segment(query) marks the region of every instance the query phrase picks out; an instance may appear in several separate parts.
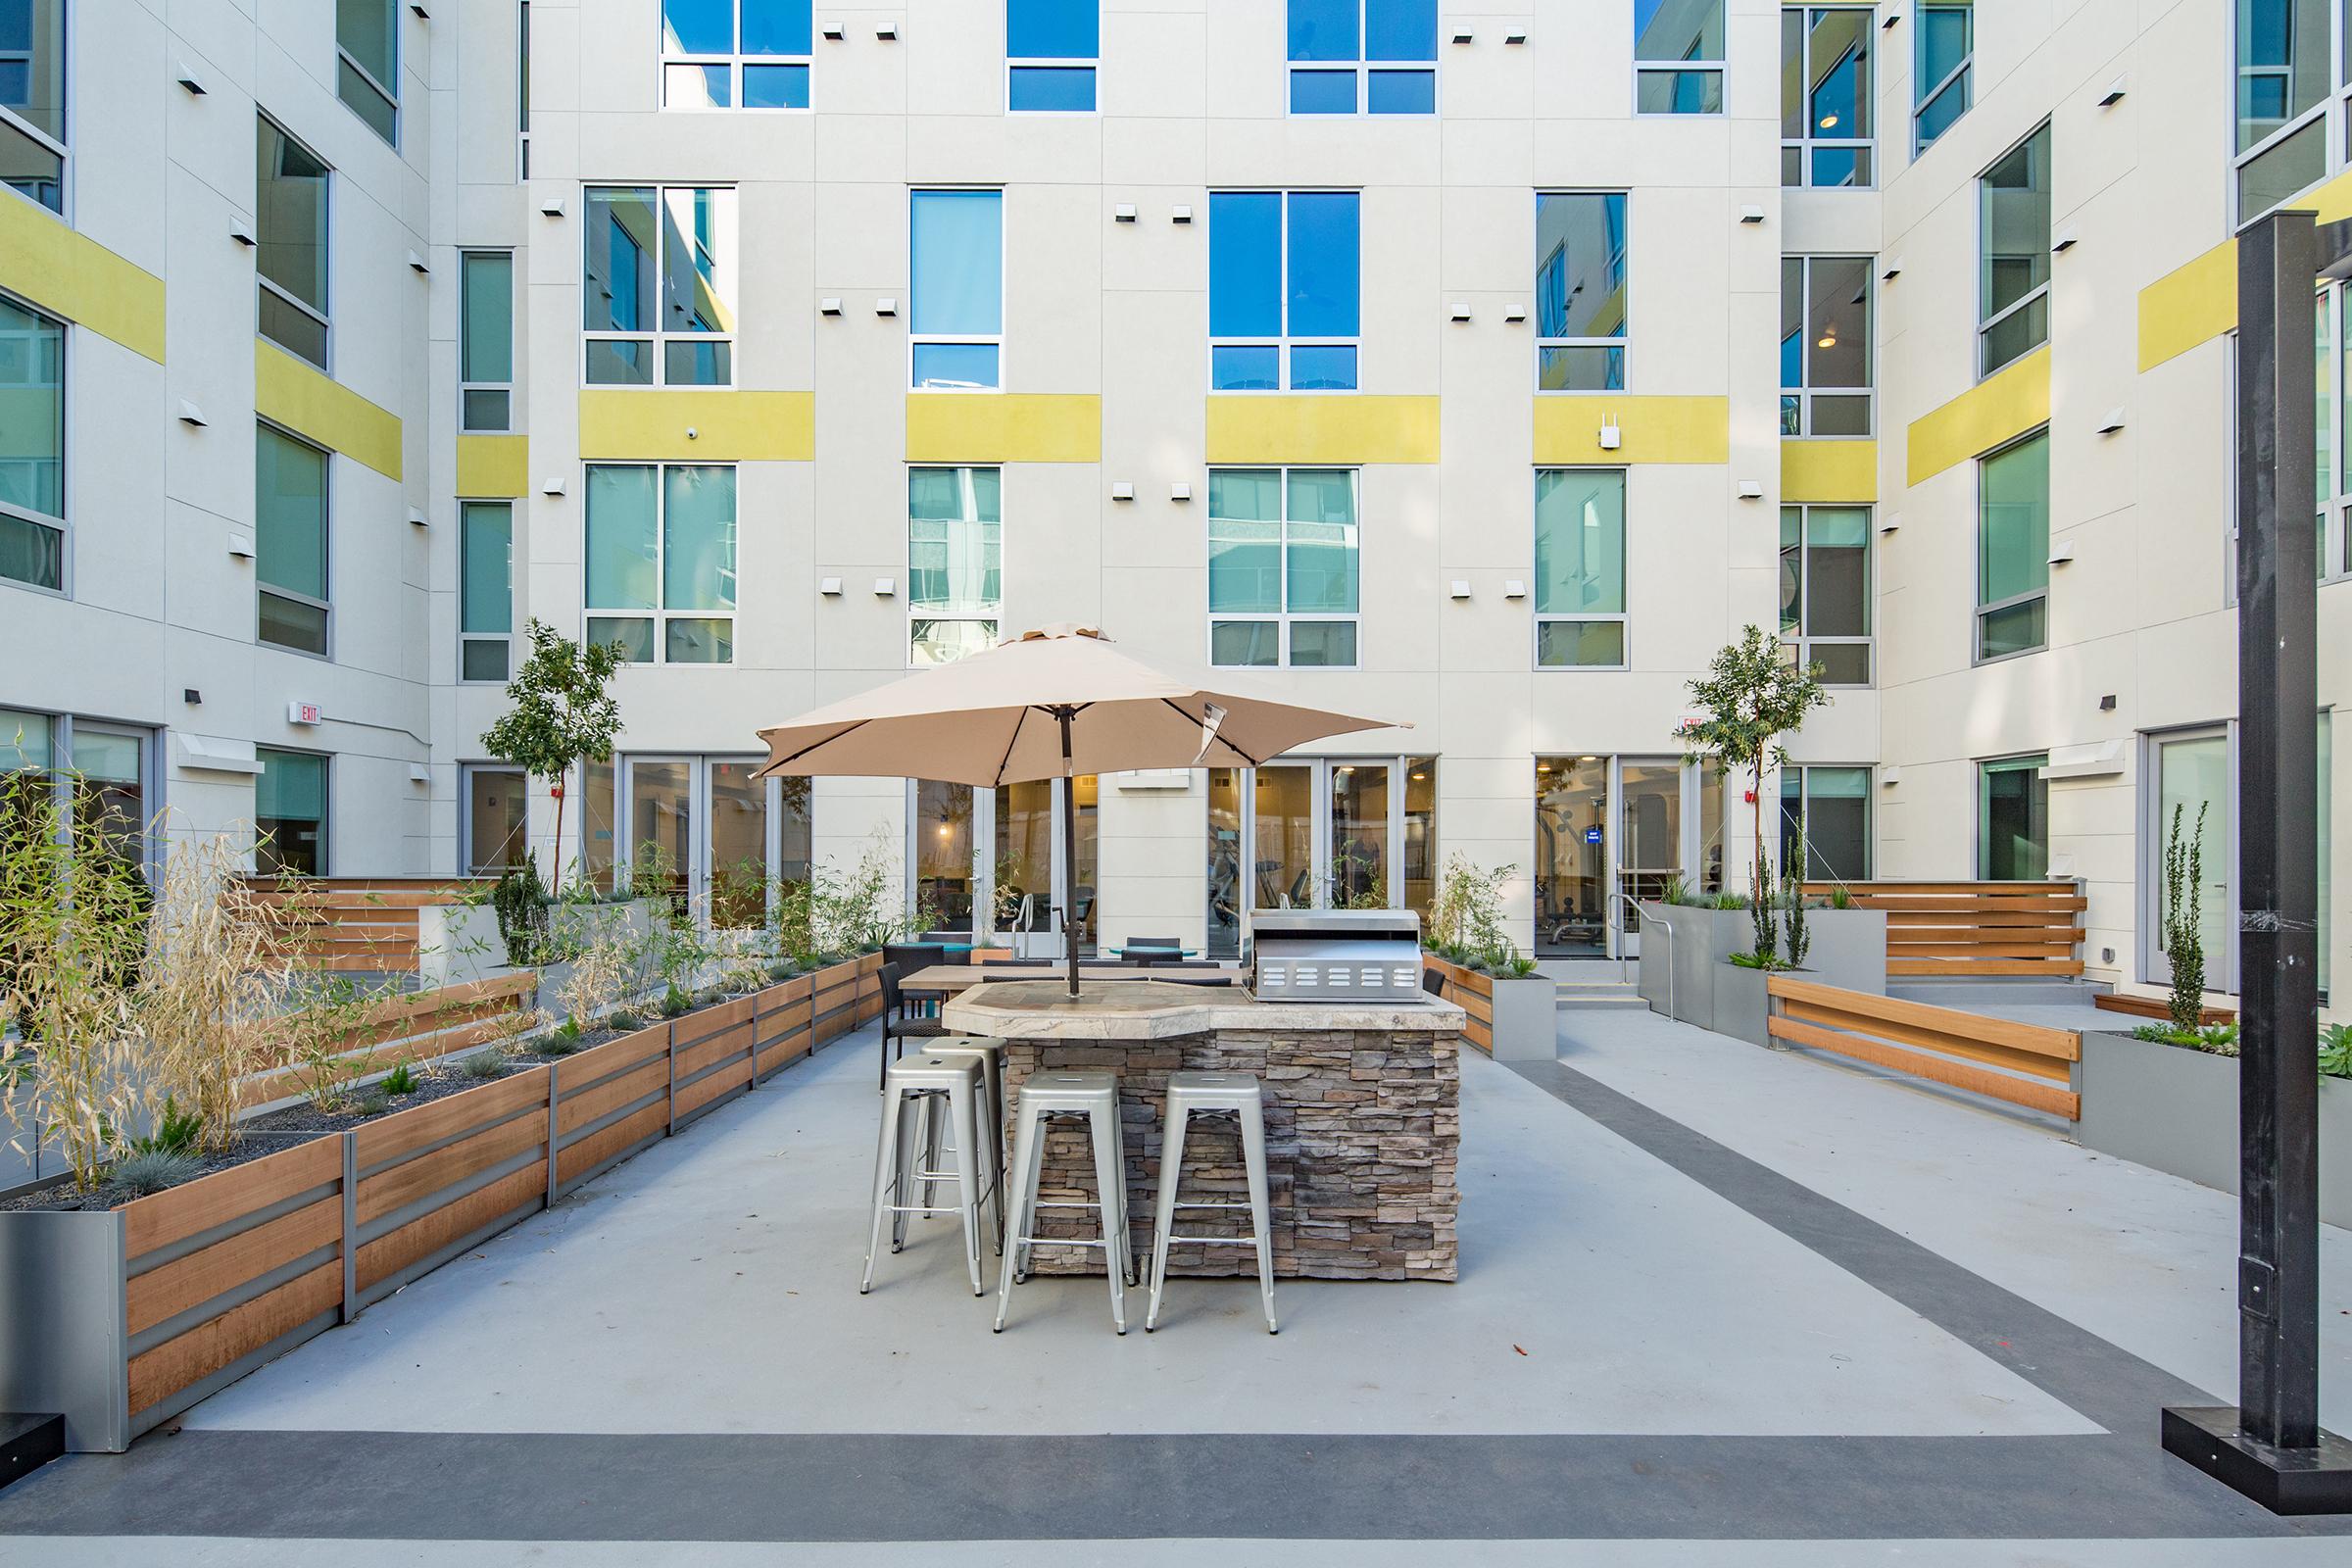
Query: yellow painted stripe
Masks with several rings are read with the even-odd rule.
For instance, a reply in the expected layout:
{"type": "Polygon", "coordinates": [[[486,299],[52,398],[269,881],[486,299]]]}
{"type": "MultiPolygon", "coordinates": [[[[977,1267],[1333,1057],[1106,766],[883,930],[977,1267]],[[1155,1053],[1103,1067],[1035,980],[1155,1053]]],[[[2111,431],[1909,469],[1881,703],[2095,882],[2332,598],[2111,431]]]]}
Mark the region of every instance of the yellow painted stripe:
{"type": "Polygon", "coordinates": [[[1620,394],[1538,394],[1533,401],[1534,461],[1540,465],[1720,465],[1728,462],[1728,399],[1721,396],[1628,396],[1620,394]],[[1600,444],[1603,424],[1616,424],[1620,443],[1613,449],[1600,444]]]}
{"type": "Polygon", "coordinates": [[[255,414],[396,480],[402,477],[403,467],[401,419],[266,340],[255,339],[255,414]]]}
{"type": "Polygon", "coordinates": [[[906,397],[906,455],[908,461],[940,463],[1098,463],[1101,458],[1102,398],[1095,394],[909,393],[906,397]]]}
{"type": "Polygon", "coordinates": [[[578,447],[582,460],[661,460],[715,462],[762,461],[810,461],[814,454],[812,392],[708,389],[587,389],[579,393],[578,447]]]}
{"type": "Polygon", "coordinates": [[[162,365],[165,360],[165,286],[162,280],[79,233],[29,201],[13,198],[0,202],[0,288],[162,365]]]}
{"type": "Polygon", "coordinates": [[[524,496],[528,488],[528,437],[521,435],[461,435],[457,439],[457,495],[466,498],[509,498],[524,496]]]}
{"type": "Polygon", "coordinates": [[[2138,299],[2138,369],[2143,372],[2234,328],[2237,315],[2235,241],[2230,239],[2141,290],[2138,299]]]}
{"type": "Polygon", "coordinates": [[[1781,500],[1789,503],[1861,504],[1876,502],[1878,486],[1878,443],[1873,439],[1785,439],[1781,444],[1781,500]]]}
{"type": "Polygon", "coordinates": [[[2046,345],[1908,425],[1907,483],[1916,484],[1957,464],[1979,456],[2048,421],[2050,406],[2049,349],[2046,345]]]}
{"type": "Polygon", "coordinates": [[[1434,396],[1300,394],[1289,395],[1211,396],[1206,400],[1205,452],[1209,464],[1436,464],[1441,452],[1440,400],[1434,396]]]}
{"type": "MultiPolygon", "coordinates": [[[[2194,347],[2234,330],[2237,321],[2235,239],[2227,240],[2143,288],[2138,297],[2138,369],[2144,372],[2194,347]]],[[[2346,172],[2283,206],[2313,210],[2316,221],[2326,223],[2352,217],[2352,172],[2346,172]]]]}

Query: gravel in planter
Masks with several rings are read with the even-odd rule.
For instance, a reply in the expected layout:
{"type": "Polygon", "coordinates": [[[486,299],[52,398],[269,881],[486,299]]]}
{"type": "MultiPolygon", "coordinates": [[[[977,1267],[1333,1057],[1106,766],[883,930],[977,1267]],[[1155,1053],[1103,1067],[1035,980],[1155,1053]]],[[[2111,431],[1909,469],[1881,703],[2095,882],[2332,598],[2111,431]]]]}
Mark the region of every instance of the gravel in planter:
{"type": "MultiPolygon", "coordinates": [[[[0,1200],[0,1211],[110,1210],[145,1196],[108,1181],[86,1195],[75,1190],[69,1182],[27,1190],[0,1200]]],[[[256,1134],[249,1123],[247,1136],[235,1149],[222,1153],[195,1156],[188,1180],[195,1180],[300,1145],[324,1134],[331,1129],[294,1131],[276,1130],[256,1134]]]]}

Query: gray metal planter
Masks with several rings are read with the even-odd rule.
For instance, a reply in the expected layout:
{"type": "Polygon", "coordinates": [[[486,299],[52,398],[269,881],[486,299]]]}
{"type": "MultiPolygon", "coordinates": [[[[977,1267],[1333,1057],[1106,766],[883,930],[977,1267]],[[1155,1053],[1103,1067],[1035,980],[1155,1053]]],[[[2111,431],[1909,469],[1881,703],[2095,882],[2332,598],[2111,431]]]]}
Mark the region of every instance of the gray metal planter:
{"type": "MultiPolygon", "coordinates": [[[[2239,1152],[2237,1059],[2107,1031],[2085,1031],[2076,1082],[2082,1110],[2074,1136],[2084,1146],[2228,1193],[2237,1192],[2239,1152]]],[[[2352,1228],[2352,1080],[2322,1077],[2319,1096],[2320,1211],[2324,1222],[2352,1228]]]]}
{"type": "MultiPolygon", "coordinates": [[[[1753,916],[1745,909],[1643,904],[1645,920],[1638,990],[1651,1009],[1694,1025],[1762,1044],[1761,973],[1729,963],[1730,956],[1754,950],[1753,916]],[[1660,927],[1671,922],[1671,937],[1660,927]],[[1758,977],[1753,985],[1740,976],[1758,977]]],[[[1886,915],[1879,909],[1807,909],[1810,943],[1804,976],[1816,982],[1873,995],[1886,994],[1886,915]]]]}
{"type": "Polygon", "coordinates": [[[1492,1054],[1495,1060],[1553,1060],[1557,1054],[1558,985],[1551,977],[1539,975],[1522,978],[1490,977],[1492,1015],[1492,1054]]]}

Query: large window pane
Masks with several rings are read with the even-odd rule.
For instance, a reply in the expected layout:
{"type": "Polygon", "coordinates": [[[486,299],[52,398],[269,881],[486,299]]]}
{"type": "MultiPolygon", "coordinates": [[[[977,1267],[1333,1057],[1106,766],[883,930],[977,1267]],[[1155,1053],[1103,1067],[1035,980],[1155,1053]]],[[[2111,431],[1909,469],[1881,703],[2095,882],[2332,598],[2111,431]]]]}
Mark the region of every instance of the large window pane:
{"type": "Polygon", "coordinates": [[[63,519],[64,331],[63,323],[0,297],[0,398],[8,416],[0,420],[0,507],[12,508],[43,517],[63,519]]]}
{"type": "Polygon", "coordinates": [[[633,875],[642,887],[650,882],[663,886],[680,900],[688,894],[693,863],[693,811],[692,763],[686,760],[630,760],[628,766],[630,800],[629,850],[633,875]]]}
{"type": "Polygon", "coordinates": [[[651,332],[657,319],[655,260],[658,241],[655,212],[656,192],[650,187],[592,187],[586,192],[584,221],[583,325],[589,331],[651,332]]]}
{"type": "Polygon", "coordinates": [[[730,929],[759,925],[764,917],[767,871],[767,781],[755,776],[760,762],[711,760],[708,765],[710,804],[709,859],[705,872],[712,927],[730,929]]]}
{"type": "Polygon", "coordinates": [[[916,898],[931,908],[939,929],[972,931],[974,926],[974,792],[970,785],[930,780],[917,780],[911,825],[913,843],[911,856],[916,898]]]}
{"type": "Polygon", "coordinates": [[[1389,907],[1394,902],[1390,810],[1390,768],[1380,763],[1333,763],[1330,768],[1330,823],[1328,906],[1338,908],[1389,907]]]}
{"type": "Polygon", "coordinates": [[[1983,762],[1980,769],[1978,824],[1979,878],[1986,880],[2040,880],[2046,875],[2048,852],[2047,787],[2038,770],[2047,764],[2046,754],[1983,762]]]}
{"type": "Polygon", "coordinates": [[[1288,0],[1289,59],[1295,62],[1329,62],[1353,61],[1361,58],[1361,0],[1288,0]]]}
{"type": "Polygon", "coordinates": [[[327,760],[321,756],[259,747],[255,753],[261,767],[255,785],[256,867],[262,875],[320,875],[326,870],[327,760]]]}
{"type": "Polygon", "coordinates": [[[1983,370],[1989,373],[2046,340],[2042,302],[2003,317],[2048,284],[2050,257],[2050,130],[2046,124],[1988,169],[1980,180],[1982,244],[1981,318],[1987,323],[1983,370]]]}
{"type": "Polygon", "coordinates": [[[912,329],[915,333],[993,336],[1002,331],[1003,257],[1001,193],[994,191],[916,191],[911,197],[912,329]]]}
{"type": "Polygon", "coordinates": [[[473,252],[463,258],[463,313],[462,378],[465,382],[507,383],[513,381],[513,257],[506,252],[473,252]]]}
{"type": "Polygon", "coordinates": [[[1095,59],[1099,53],[1100,0],[1007,0],[1006,52],[1008,58],[1095,59]]]}
{"type": "Polygon", "coordinates": [[[2048,581],[2048,439],[2045,431],[1984,459],[1980,466],[1980,529],[1979,605],[1987,611],[2008,606],[2008,612],[1984,618],[1980,652],[1984,658],[2023,651],[2043,642],[2039,596],[2027,606],[2021,600],[2045,593],[2048,581]]]}
{"type": "Polygon", "coordinates": [[[657,527],[656,469],[646,466],[591,466],[587,471],[586,532],[587,536],[586,585],[588,606],[598,609],[651,610],[657,607],[657,527]]]}
{"type": "Polygon", "coordinates": [[[1605,951],[1607,869],[1608,763],[1603,758],[1542,757],[1536,761],[1535,927],[1537,955],[1546,956],[1595,956],[1605,951]]]}
{"type": "Polygon", "coordinates": [[[512,629],[512,509],[509,503],[466,502],[461,508],[462,554],[461,604],[461,629],[462,633],[507,635],[512,629]]]}
{"type": "Polygon", "coordinates": [[[1539,614],[1622,613],[1625,609],[1625,473],[1621,470],[1544,469],[1537,473],[1535,608],[1539,614]]]}
{"type": "Polygon", "coordinates": [[[2329,0],[2236,0],[2236,151],[2244,152],[2325,99],[2329,87],[2329,0]]]}
{"type": "Polygon", "coordinates": [[[662,608],[674,611],[732,611],[736,605],[736,474],[731,466],[671,466],[663,469],[662,608]]]}
{"type": "Polygon", "coordinates": [[[282,346],[323,368],[326,356],[324,321],[328,306],[328,172],[324,165],[265,117],[257,122],[257,268],[264,284],[260,298],[260,330],[282,346]]]}
{"type": "Polygon", "coordinates": [[[326,454],[264,426],[257,434],[257,577],[263,582],[318,599],[327,598],[325,535],[326,496],[325,489],[326,454]]]}
{"type": "MultiPolygon", "coordinates": [[[[2157,802],[2144,871],[2150,896],[2148,913],[2157,953],[2166,952],[2163,919],[2164,858],[2178,813],[2182,842],[2200,845],[2201,885],[2193,892],[2209,988],[2225,990],[2228,980],[2233,794],[2227,735],[2211,734],[2157,742],[2157,802]]],[[[2169,981],[2169,969],[2147,977],[2158,983],[2169,981]]]]}
{"type": "Polygon", "coordinates": [[[1295,337],[1352,337],[1358,333],[1359,243],[1358,196],[1352,192],[1296,192],[1289,194],[1289,335],[1295,337]]]}
{"type": "Polygon", "coordinates": [[[1864,636],[1870,632],[1869,509],[1815,507],[1807,511],[1807,593],[1805,599],[1805,630],[1812,636],[1864,636]]]}
{"type": "Polygon", "coordinates": [[[1254,909],[1313,907],[1316,902],[1313,879],[1314,809],[1314,767],[1288,763],[1254,768],[1253,809],[1255,834],[1252,878],[1254,909]]]}
{"type": "Polygon", "coordinates": [[[338,63],[338,93],[344,103],[388,141],[396,141],[397,123],[399,0],[336,0],[337,43],[343,57],[338,63]]]}
{"type": "Polygon", "coordinates": [[[0,181],[50,210],[62,212],[64,191],[64,148],[66,143],[65,11],[63,0],[11,0],[0,8],[0,108],[8,112],[0,115],[0,181]]]}
{"type": "Polygon", "coordinates": [[[524,774],[513,769],[471,768],[466,771],[466,829],[467,872],[476,875],[496,875],[522,863],[528,855],[526,824],[527,790],[524,774]]]}
{"type": "Polygon", "coordinates": [[[1544,338],[1623,337],[1627,326],[1625,288],[1626,198],[1622,193],[1546,194],[1539,195],[1537,244],[1539,331],[1544,338]]]}

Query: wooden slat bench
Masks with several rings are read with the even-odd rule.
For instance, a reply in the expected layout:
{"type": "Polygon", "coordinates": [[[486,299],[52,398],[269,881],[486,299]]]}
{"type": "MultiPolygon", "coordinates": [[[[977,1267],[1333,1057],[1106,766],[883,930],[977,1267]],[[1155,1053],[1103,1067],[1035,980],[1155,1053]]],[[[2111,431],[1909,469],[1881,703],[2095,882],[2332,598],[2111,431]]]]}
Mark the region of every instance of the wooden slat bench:
{"type": "Polygon", "coordinates": [[[2080,1120],[2080,1097],[2072,1086],[2073,1068],[2082,1055],[2081,1034],[1821,985],[1776,974],[1766,984],[1773,1011],[1767,1026],[1775,1039],[1842,1055],[2068,1119],[2080,1120]]]}
{"type": "MultiPolygon", "coordinates": [[[[1865,882],[1844,885],[1856,906],[1886,911],[1887,918],[1887,973],[1890,978],[2074,977],[2084,972],[2079,951],[2085,934],[2081,920],[2088,903],[2072,881],[2034,882],[1865,882]]],[[[1828,898],[1835,884],[1807,883],[1808,896],[1828,898]]]]}

